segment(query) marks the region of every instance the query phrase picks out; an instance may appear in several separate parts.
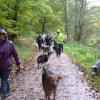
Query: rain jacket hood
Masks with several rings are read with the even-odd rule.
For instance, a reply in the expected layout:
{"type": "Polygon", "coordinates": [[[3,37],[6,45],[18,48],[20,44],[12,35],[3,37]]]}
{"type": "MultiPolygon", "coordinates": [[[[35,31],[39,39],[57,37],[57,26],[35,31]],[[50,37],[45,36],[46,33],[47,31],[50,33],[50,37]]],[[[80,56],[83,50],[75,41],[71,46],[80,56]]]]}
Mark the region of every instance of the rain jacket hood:
{"type": "Polygon", "coordinates": [[[0,29],[0,34],[3,34],[5,36],[5,40],[1,41],[0,40],[0,45],[4,43],[8,38],[7,33],[4,29],[0,29]]]}
{"type": "Polygon", "coordinates": [[[4,29],[0,29],[0,34],[6,35],[4,36],[7,38],[8,38],[7,33],[4,29]]]}

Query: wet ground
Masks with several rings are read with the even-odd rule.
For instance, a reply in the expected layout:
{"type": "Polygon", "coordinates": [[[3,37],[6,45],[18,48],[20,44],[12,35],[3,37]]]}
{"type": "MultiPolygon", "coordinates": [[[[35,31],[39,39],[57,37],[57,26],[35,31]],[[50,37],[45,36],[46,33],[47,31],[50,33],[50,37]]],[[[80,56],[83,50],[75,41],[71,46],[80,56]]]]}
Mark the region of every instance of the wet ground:
{"type": "MultiPolygon", "coordinates": [[[[72,63],[68,56],[64,54],[62,54],[60,58],[56,58],[56,56],[54,53],[50,58],[48,62],[50,64],[49,68],[55,73],[61,76],[62,78],[59,83],[58,87],[57,88],[56,100],[100,100],[100,96],[99,93],[96,93],[95,90],[91,90],[91,87],[84,77],[83,73],[78,69],[78,67],[73,64],[72,63]]],[[[27,66],[25,70],[18,74],[17,78],[15,79],[14,80],[11,89],[12,90],[11,95],[5,100],[45,100],[44,97],[44,92],[42,88],[42,82],[41,78],[42,72],[42,68],[38,69],[37,67],[36,60],[37,57],[35,57],[35,64],[34,61],[30,62],[25,66],[27,66]]]]}

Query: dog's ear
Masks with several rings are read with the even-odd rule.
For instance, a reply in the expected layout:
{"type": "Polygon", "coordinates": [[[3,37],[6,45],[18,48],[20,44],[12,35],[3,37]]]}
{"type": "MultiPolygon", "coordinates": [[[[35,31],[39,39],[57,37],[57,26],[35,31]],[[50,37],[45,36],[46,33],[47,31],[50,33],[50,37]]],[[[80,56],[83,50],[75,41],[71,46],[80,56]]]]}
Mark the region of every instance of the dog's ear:
{"type": "Polygon", "coordinates": [[[48,80],[54,80],[52,76],[47,77],[50,79],[48,80]]]}

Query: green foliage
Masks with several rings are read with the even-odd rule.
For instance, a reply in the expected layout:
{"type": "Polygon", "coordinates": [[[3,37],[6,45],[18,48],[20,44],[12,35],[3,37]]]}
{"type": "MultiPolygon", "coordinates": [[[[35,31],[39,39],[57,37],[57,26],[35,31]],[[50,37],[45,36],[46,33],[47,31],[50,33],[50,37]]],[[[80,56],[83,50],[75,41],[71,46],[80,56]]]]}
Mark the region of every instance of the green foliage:
{"type": "Polygon", "coordinates": [[[42,23],[42,18],[44,17],[45,18],[46,30],[47,31],[55,31],[57,27],[63,28],[62,27],[62,22],[63,24],[61,17],[62,16],[61,13],[62,13],[61,4],[58,0],[53,1],[51,0],[45,0],[45,2],[41,2],[42,0],[38,1],[33,2],[31,7],[32,7],[34,13],[33,16],[33,22],[35,22],[34,26],[36,27],[34,27],[37,32],[41,32],[42,30],[41,21],[42,23]],[[56,7],[59,7],[59,9],[56,9],[56,7]],[[38,13],[35,13],[36,12],[38,13]]]}
{"type": "Polygon", "coordinates": [[[54,0],[34,0],[34,1],[32,0],[28,1],[30,0],[0,0],[0,26],[6,29],[7,29],[7,30],[9,34],[13,34],[15,33],[19,35],[23,35],[31,31],[31,32],[34,31],[37,33],[40,32],[42,32],[42,23],[41,23],[43,16],[45,19],[46,32],[47,31],[56,31],[57,28],[61,28],[63,31],[63,23],[62,18],[63,14],[62,10],[63,10],[61,2],[58,0],[52,1],[54,0]]]}
{"type": "MultiPolygon", "coordinates": [[[[32,38],[28,37],[24,36],[25,37],[21,37],[18,39],[14,40],[14,43],[16,48],[21,61],[21,63],[22,65],[26,63],[33,54],[34,50],[33,42],[34,38],[30,37],[32,38]]],[[[11,78],[16,72],[16,66],[14,63],[13,68],[13,69],[11,73],[11,78]]],[[[31,36],[32,36],[32,35],[31,34],[31,36]]]]}
{"type": "Polygon", "coordinates": [[[33,52],[34,52],[33,41],[35,39],[31,38],[28,38],[30,37],[26,38],[22,37],[23,38],[20,38],[14,41],[16,47],[21,60],[21,62],[22,64],[26,62],[28,58],[29,59],[31,57],[33,52]]]}
{"type": "Polygon", "coordinates": [[[93,8],[89,8],[87,9],[85,21],[86,21],[85,24],[85,31],[86,33],[84,34],[85,38],[84,36],[86,43],[87,41],[87,45],[89,41],[89,45],[97,45],[98,44],[98,40],[100,40],[99,36],[100,34],[99,35],[100,29],[100,18],[99,20],[100,12],[99,14],[100,10],[100,7],[91,7],[93,8]]]}

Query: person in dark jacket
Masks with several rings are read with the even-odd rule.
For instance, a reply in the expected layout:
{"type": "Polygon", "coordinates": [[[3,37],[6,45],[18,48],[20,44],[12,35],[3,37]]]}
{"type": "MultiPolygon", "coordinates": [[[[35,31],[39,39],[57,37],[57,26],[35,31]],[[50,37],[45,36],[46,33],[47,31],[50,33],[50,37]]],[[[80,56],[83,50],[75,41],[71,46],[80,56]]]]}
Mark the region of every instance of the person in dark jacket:
{"type": "Polygon", "coordinates": [[[38,43],[39,51],[43,50],[42,49],[42,47],[44,43],[44,41],[42,37],[42,33],[41,35],[40,33],[36,40],[37,45],[38,43]]]}
{"type": "Polygon", "coordinates": [[[45,40],[46,44],[46,45],[51,46],[54,39],[53,38],[52,34],[50,33],[49,32],[46,36],[45,40]]]}
{"type": "Polygon", "coordinates": [[[13,58],[14,58],[16,63],[17,69],[18,70],[20,70],[20,61],[15,47],[13,43],[9,40],[8,39],[7,33],[4,29],[0,29],[0,76],[1,80],[0,95],[0,99],[2,95],[2,97],[7,96],[8,96],[10,90],[9,83],[8,78],[9,80],[9,75],[12,69],[13,62],[13,58]]]}

